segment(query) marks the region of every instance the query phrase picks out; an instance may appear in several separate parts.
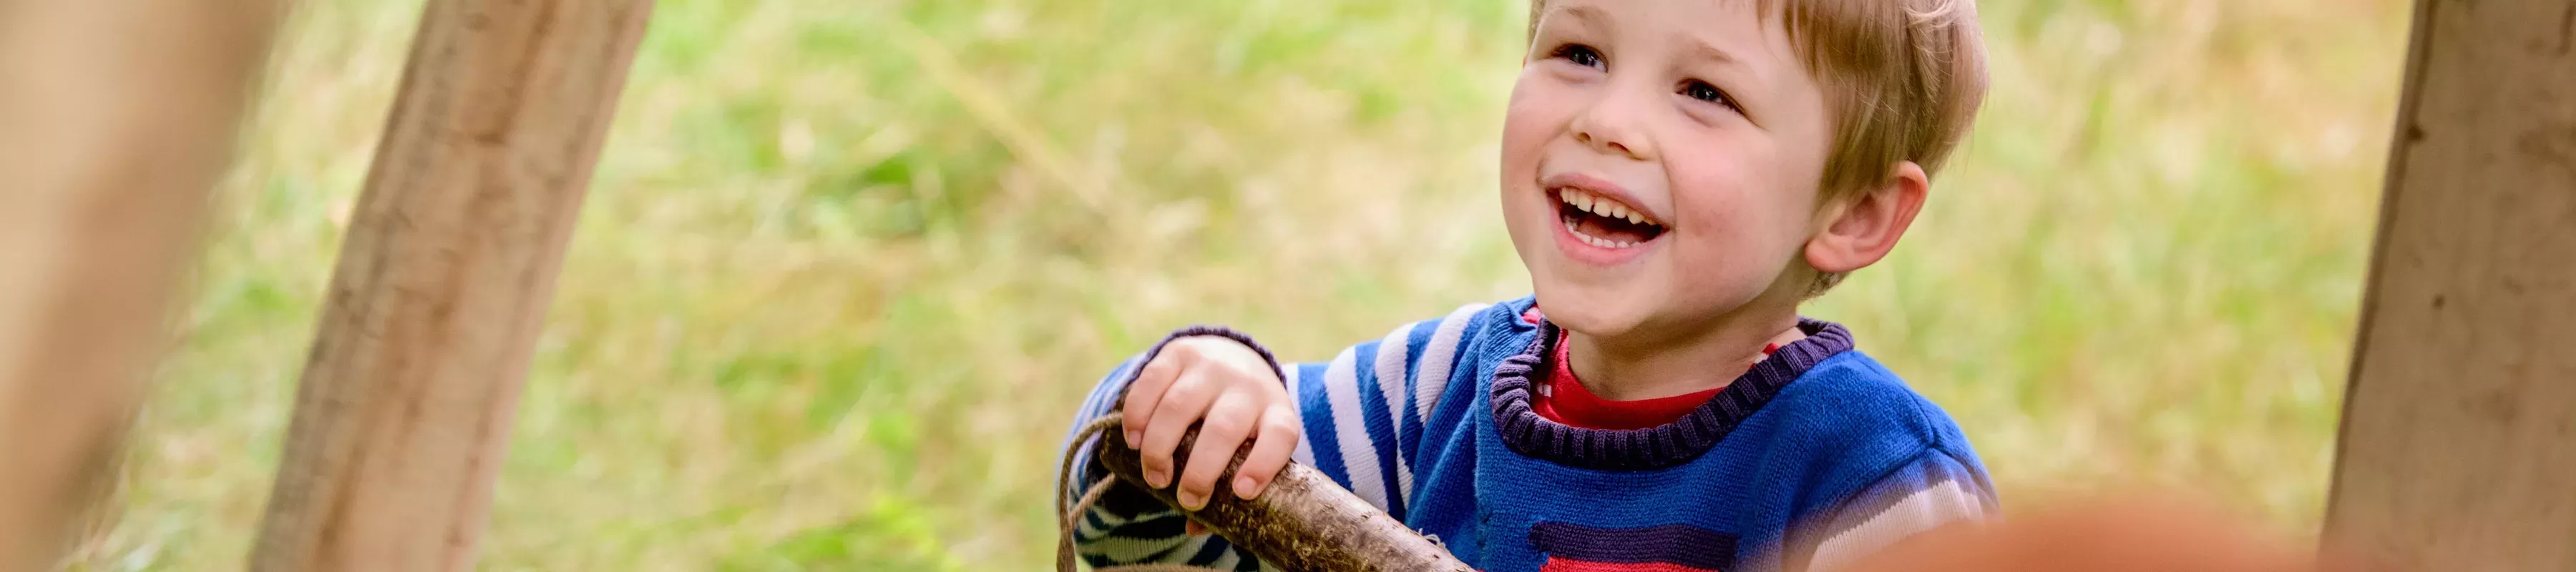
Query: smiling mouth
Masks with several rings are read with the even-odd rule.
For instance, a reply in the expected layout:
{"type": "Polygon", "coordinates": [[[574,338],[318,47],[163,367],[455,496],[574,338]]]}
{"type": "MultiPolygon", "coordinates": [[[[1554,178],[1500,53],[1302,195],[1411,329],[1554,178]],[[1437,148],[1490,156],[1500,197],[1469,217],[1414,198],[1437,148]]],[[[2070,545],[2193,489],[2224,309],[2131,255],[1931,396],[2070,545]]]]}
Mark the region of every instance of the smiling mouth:
{"type": "Polygon", "coordinates": [[[1636,209],[1612,199],[1571,187],[1555,189],[1554,194],[1560,202],[1558,206],[1560,221],[1575,238],[1592,246],[1614,249],[1631,248],[1651,241],[1665,232],[1666,227],[1651,220],[1636,209]]]}

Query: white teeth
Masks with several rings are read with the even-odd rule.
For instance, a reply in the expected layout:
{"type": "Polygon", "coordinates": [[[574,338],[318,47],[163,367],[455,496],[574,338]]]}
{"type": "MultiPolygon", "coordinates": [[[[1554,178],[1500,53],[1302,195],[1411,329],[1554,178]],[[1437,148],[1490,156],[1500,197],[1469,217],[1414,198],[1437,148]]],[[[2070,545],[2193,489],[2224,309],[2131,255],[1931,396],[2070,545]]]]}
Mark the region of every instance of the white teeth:
{"type": "Polygon", "coordinates": [[[1613,240],[1592,236],[1581,232],[1573,222],[1563,223],[1569,232],[1579,240],[1587,244],[1598,247],[1616,249],[1633,247],[1639,244],[1634,242],[1613,240]]]}
{"type": "MultiPolygon", "coordinates": [[[[1614,201],[1579,190],[1568,188],[1559,191],[1560,200],[1578,210],[1607,218],[1624,220],[1630,223],[1643,225],[1650,224],[1645,216],[1614,201]]],[[[1581,232],[1575,222],[1567,221],[1565,225],[1568,231],[1580,241],[1597,247],[1613,249],[1622,249],[1638,246],[1638,242],[1615,240],[1592,236],[1581,232]]]]}
{"type": "Polygon", "coordinates": [[[1561,201],[1574,207],[1579,210],[1608,218],[1621,219],[1636,224],[1647,224],[1647,217],[1616,202],[1574,189],[1565,189],[1560,191],[1561,201]]]}

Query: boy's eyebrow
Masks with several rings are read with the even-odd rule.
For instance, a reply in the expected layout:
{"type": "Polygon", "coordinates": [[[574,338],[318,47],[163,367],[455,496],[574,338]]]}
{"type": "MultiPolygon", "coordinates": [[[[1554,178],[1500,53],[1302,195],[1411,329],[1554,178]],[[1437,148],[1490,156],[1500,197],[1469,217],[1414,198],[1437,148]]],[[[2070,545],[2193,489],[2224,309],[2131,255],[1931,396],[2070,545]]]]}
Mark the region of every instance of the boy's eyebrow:
{"type": "Polygon", "coordinates": [[[1710,61],[1722,66],[1736,65],[1740,62],[1729,53],[1702,39],[1694,38],[1691,41],[1691,48],[1692,59],[1710,61]]]}
{"type": "MultiPolygon", "coordinates": [[[[1551,14],[1567,16],[1571,24],[1588,32],[1598,32],[1608,25],[1609,19],[1607,13],[1598,7],[1590,6],[1574,6],[1558,5],[1550,10],[1551,14]]],[[[1551,16],[1546,19],[1553,21],[1555,17],[1551,16]]]]}

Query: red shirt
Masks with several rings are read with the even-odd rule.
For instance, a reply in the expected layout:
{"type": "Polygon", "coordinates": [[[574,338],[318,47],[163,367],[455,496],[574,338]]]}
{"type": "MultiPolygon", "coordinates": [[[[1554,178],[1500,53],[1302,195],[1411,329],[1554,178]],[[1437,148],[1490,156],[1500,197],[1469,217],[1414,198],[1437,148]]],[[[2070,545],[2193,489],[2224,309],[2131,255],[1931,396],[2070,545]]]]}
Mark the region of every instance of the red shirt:
{"type": "MultiPolygon", "coordinates": [[[[1554,364],[1543,391],[1531,398],[1533,412],[1548,420],[1579,428],[1615,430],[1646,429],[1674,422],[1714,397],[1724,386],[1675,396],[1629,401],[1608,400],[1593,394],[1582,385],[1572,370],[1568,356],[1567,334],[1561,329],[1550,361],[1554,364]]],[[[1523,318],[1533,322],[1543,318],[1534,306],[1523,318]]],[[[1776,351],[1778,344],[1766,344],[1763,352],[1766,356],[1776,351]]]]}

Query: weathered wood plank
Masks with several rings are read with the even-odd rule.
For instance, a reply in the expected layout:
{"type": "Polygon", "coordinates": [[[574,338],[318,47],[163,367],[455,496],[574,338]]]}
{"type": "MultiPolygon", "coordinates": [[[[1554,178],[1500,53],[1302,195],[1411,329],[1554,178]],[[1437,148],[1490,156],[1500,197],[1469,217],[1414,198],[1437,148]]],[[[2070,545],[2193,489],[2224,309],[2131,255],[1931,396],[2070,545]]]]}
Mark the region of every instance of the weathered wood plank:
{"type": "Polygon", "coordinates": [[[168,309],[195,254],[208,196],[232,156],[236,132],[285,6],[281,0],[0,0],[0,571],[47,569],[67,546],[81,516],[112,487],[113,465],[154,364],[168,340],[168,309]]]}
{"type": "Polygon", "coordinates": [[[253,570],[455,571],[471,568],[520,391],[570,233],[650,9],[650,0],[431,0],[423,18],[400,91],[343,247],[320,328],[300,385],[282,464],[251,564],[253,570]]]}
{"type": "Polygon", "coordinates": [[[2326,531],[2329,542],[2409,570],[2576,571],[2576,52],[2576,0],[2418,0],[2411,53],[2345,415],[2326,531]]]}

